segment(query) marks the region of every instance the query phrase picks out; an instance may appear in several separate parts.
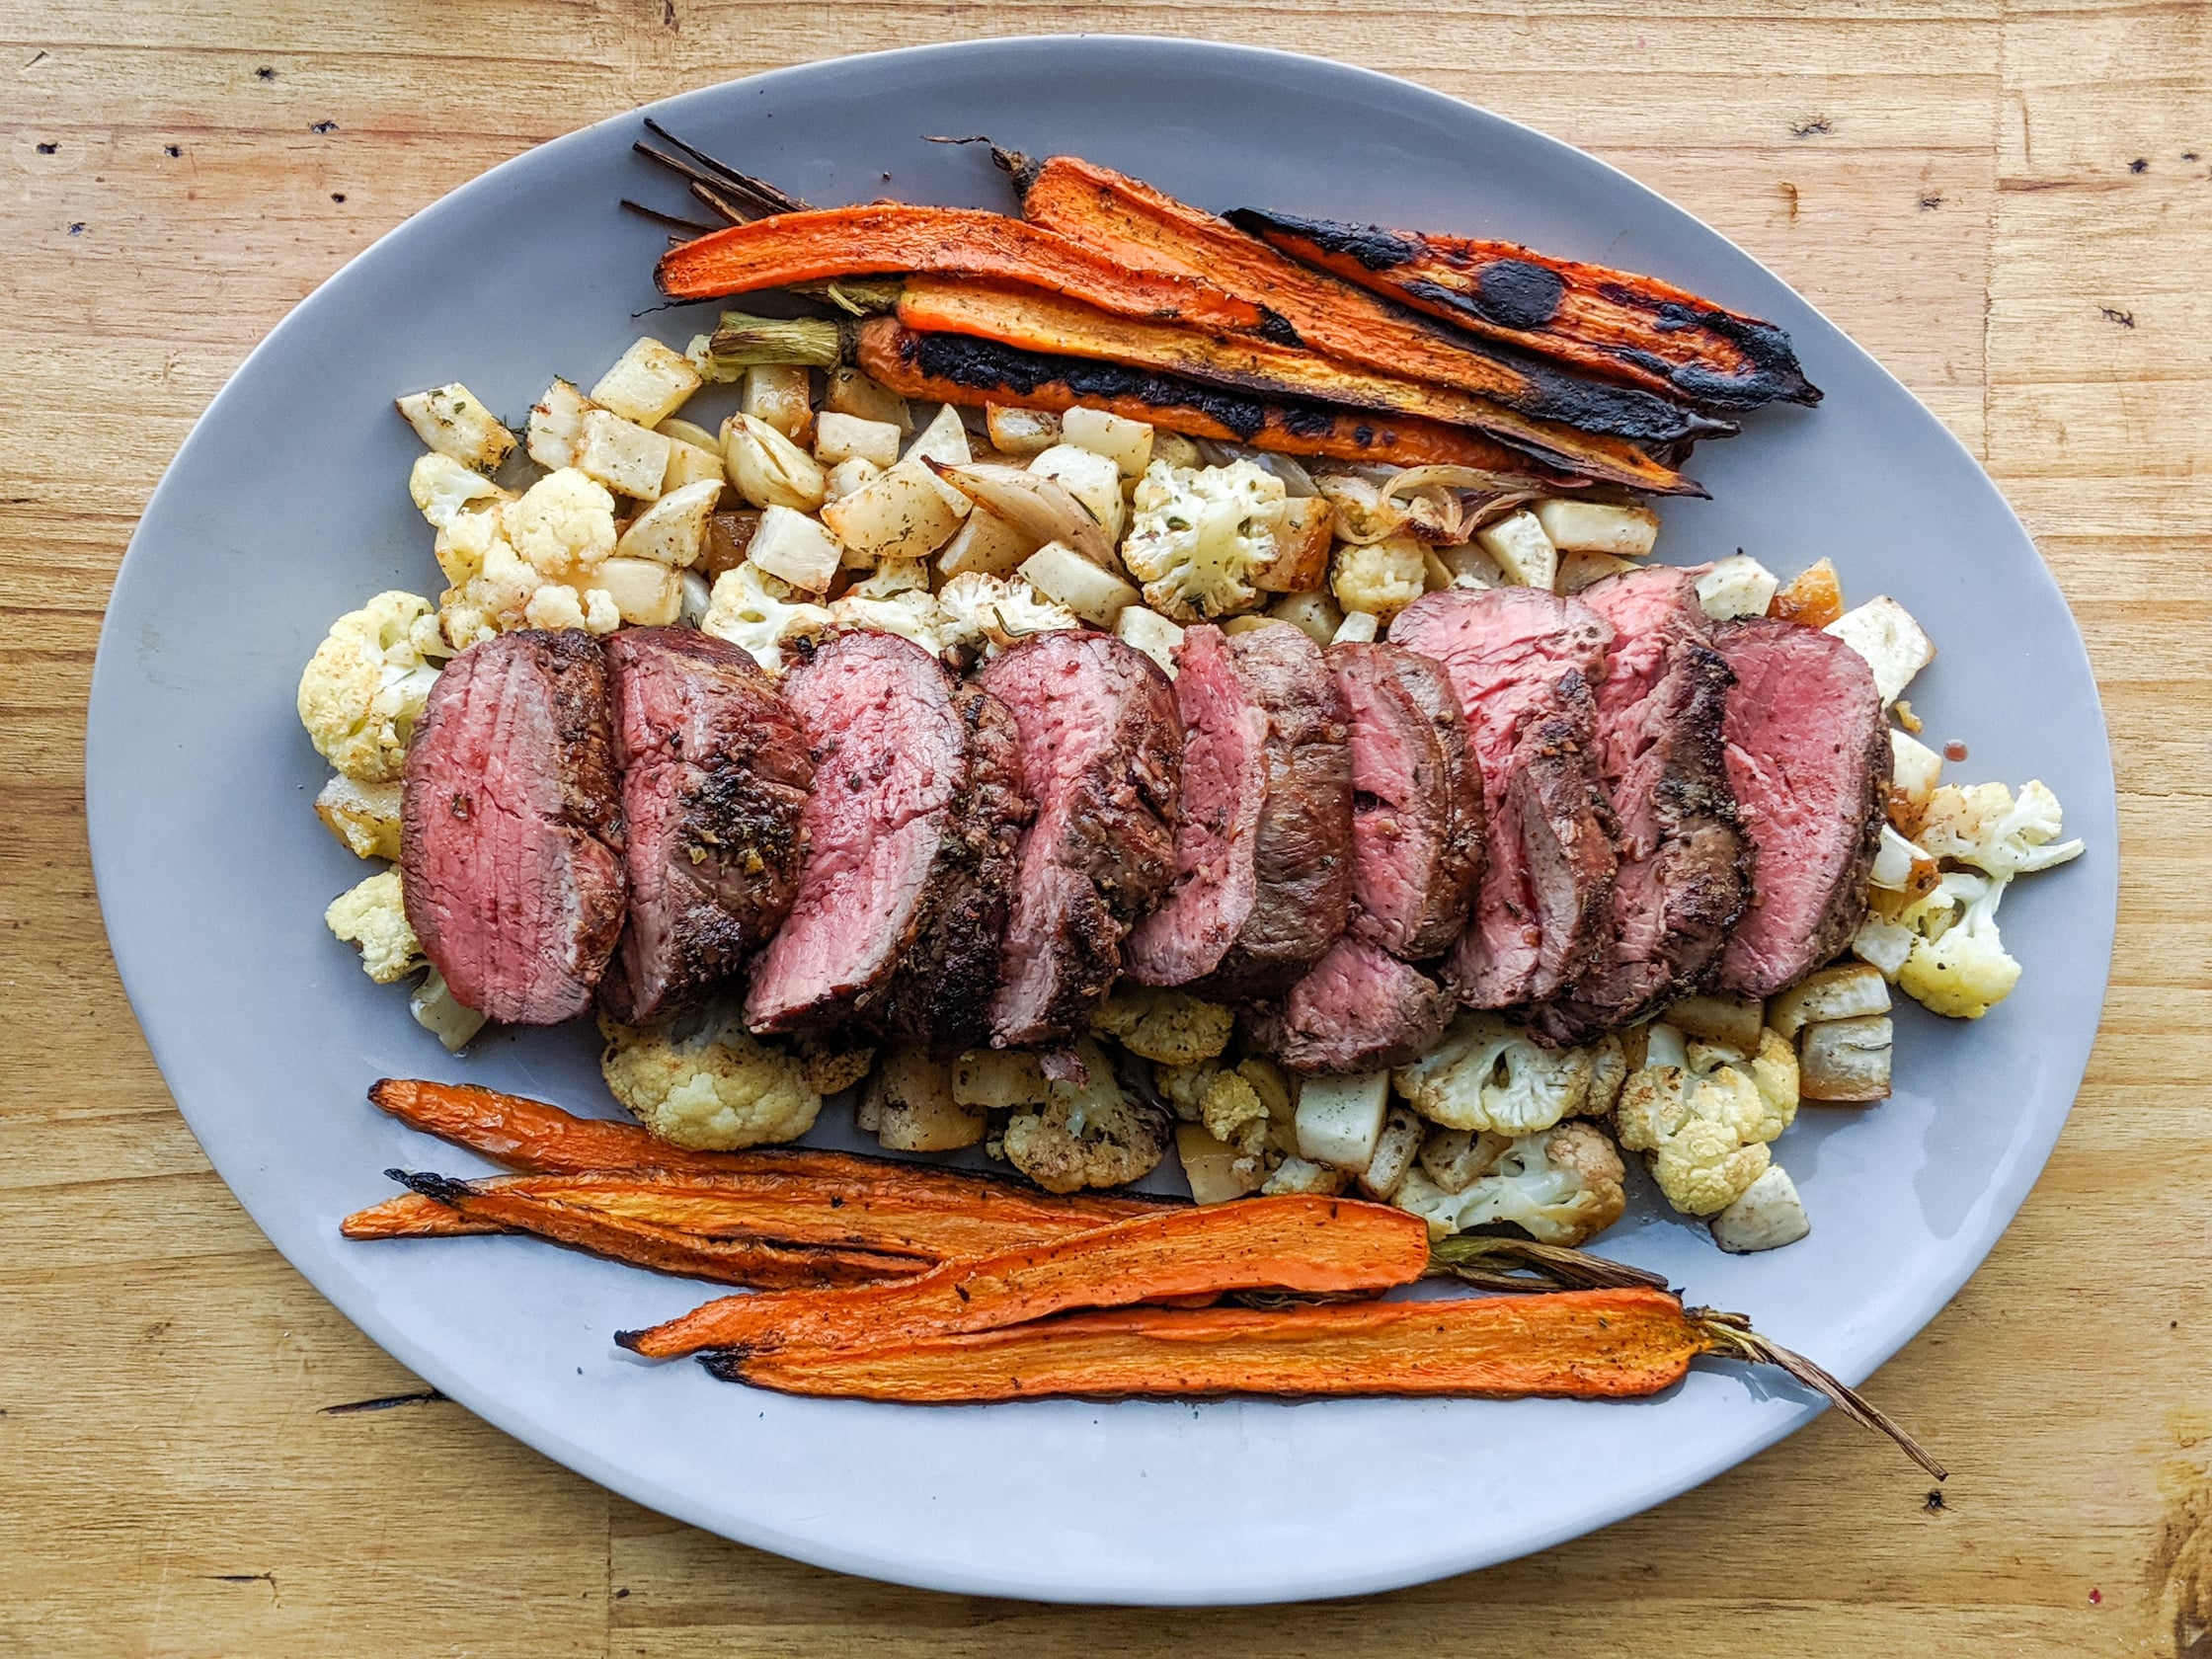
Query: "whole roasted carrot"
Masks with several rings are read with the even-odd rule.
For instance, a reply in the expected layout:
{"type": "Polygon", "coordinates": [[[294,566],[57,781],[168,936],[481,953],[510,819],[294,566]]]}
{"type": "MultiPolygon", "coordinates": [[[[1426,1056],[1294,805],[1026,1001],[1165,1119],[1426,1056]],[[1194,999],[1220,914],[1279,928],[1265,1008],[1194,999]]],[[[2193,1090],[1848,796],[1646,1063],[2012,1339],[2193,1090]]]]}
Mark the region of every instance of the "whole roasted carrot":
{"type": "Polygon", "coordinates": [[[1388,1206],[1317,1196],[1278,1196],[1136,1219],[978,1260],[953,1261],[906,1282],[847,1290],[725,1298],[649,1330],[618,1333],[617,1342],[651,1358],[669,1358],[712,1348],[881,1346],[932,1336],[997,1328],[1080,1307],[1103,1307],[1261,1288],[1308,1293],[1371,1292],[1412,1283],[1429,1267],[1427,1228],[1418,1219],[1388,1206]]]}
{"type": "MultiPolygon", "coordinates": [[[[1074,300],[998,284],[916,277],[906,284],[898,304],[899,321],[915,332],[970,335],[1045,355],[1096,359],[1166,373],[1245,393],[1373,411],[1391,416],[1472,428],[1548,461],[1636,489],[1658,493],[1685,493],[1686,481],[1624,437],[1584,432],[1466,392],[1334,360],[1319,354],[1251,337],[1222,340],[1170,322],[1116,316],[1074,300]]],[[[1683,435],[1678,431],[1649,434],[1664,442],[1683,435]]]]}
{"type": "Polygon", "coordinates": [[[1001,279],[1075,298],[1120,315],[1176,319],[1198,329],[1228,333],[1257,330],[1267,318],[1262,306],[1226,293],[1199,276],[1112,259],[1020,219],[978,209],[877,203],[779,214],[718,230],[669,250],[656,272],[661,289],[673,300],[697,300],[785,287],[819,280],[920,272],[1001,279]]]}

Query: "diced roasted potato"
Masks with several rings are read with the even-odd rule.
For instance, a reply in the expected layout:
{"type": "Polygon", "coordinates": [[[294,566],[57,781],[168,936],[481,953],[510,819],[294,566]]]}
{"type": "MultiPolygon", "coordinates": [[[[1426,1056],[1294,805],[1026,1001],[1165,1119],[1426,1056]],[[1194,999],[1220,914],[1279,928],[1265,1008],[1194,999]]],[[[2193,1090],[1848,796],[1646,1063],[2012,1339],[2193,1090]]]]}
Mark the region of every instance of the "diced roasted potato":
{"type": "Polygon", "coordinates": [[[1277,600],[1269,606],[1267,615],[1298,627],[1322,647],[1332,642],[1346,615],[1338,606],[1331,592],[1324,588],[1309,592],[1294,593],[1277,600]]]}
{"type": "Polygon", "coordinates": [[[816,594],[826,592],[838,572],[844,550],[819,521],[785,507],[771,506],[761,511],[759,525],[749,544],[747,556],[761,569],[797,588],[816,594]]]}
{"type": "Polygon", "coordinates": [[[1635,559],[1651,553],[1660,525],[1656,514],[1647,509],[1557,497],[1537,502],[1532,510],[1549,542],[1561,553],[1580,552],[1635,559]]]}
{"type": "Polygon", "coordinates": [[[951,1066],[929,1059],[921,1050],[903,1046],[885,1050],[866,1090],[876,1105],[879,1141],[887,1149],[908,1151],[948,1150],[976,1144],[984,1138],[988,1122],[985,1111],[960,1105],[953,1096],[951,1066]]]}
{"type": "Polygon", "coordinates": [[[666,496],[690,484],[701,482],[725,483],[727,479],[725,462],[718,446],[700,446],[682,438],[671,437],[669,462],[662,481],[662,495],[666,496]]]}
{"type": "MultiPolygon", "coordinates": [[[[902,459],[926,466],[931,462],[951,466],[968,466],[974,459],[966,429],[956,408],[945,404],[908,446],[902,459]]],[[[949,507],[964,520],[970,514],[972,505],[967,496],[931,472],[930,476],[949,507]]]]}
{"type": "Polygon", "coordinates": [[[767,423],[795,443],[804,444],[811,438],[816,416],[812,407],[810,370],[799,363],[748,366],[743,379],[739,410],[767,423]]]}
{"type": "Polygon", "coordinates": [[[457,382],[396,399],[398,409],[430,448],[486,474],[495,471],[515,448],[516,438],[465,386],[457,382]]]}
{"type": "Polygon", "coordinates": [[[1371,643],[1378,638],[1380,627],[1379,619],[1371,612],[1349,612],[1344,617],[1329,643],[1371,643]]]}
{"type": "Polygon", "coordinates": [[[1243,1197],[1255,1190],[1265,1178],[1257,1158],[1248,1156],[1213,1136],[1200,1124],[1180,1124],[1175,1128],[1178,1155],[1195,1203],[1202,1205],[1217,1204],[1243,1197]]]}
{"type": "Polygon", "coordinates": [[[939,556],[937,569],[947,578],[974,573],[999,578],[1010,577],[1039,544],[991,512],[972,512],[939,556]]]}
{"type": "Polygon", "coordinates": [[[358,857],[400,858],[400,819],[403,784],[399,779],[378,783],[365,783],[336,772],[316,797],[315,809],[327,828],[358,857]]]}
{"type": "Polygon", "coordinates": [[[1181,642],[1184,630],[1180,625],[1141,605],[1133,604],[1125,607],[1115,616],[1114,631],[1117,638],[1149,656],[1171,678],[1176,672],[1174,653],[1181,642]]]}
{"type": "Polygon", "coordinates": [[[1892,1020],[1886,1013],[1831,1020],[1805,1026],[1800,1036],[1799,1090],[1803,1099],[1830,1102],[1864,1102],[1886,1098],[1891,1092],[1892,1020]]]}
{"type": "Polygon", "coordinates": [[[827,1098],[861,1082],[872,1068],[876,1051],[873,1045],[855,1042],[841,1033],[802,1033],[793,1040],[793,1054],[800,1064],[804,1086],[827,1098]]]}
{"type": "Polygon", "coordinates": [[[635,342],[595,385],[590,395],[592,402],[632,422],[651,429],[672,416],[702,385],[702,377],[689,359],[658,340],[646,336],[635,342]]]}
{"type": "Polygon", "coordinates": [[[1700,606],[1706,615],[1716,620],[1765,615],[1778,586],[1773,573],[1753,557],[1740,553],[1717,561],[1696,581],[1696,589],[1700,606]]]}
{"type": "Polygon", "coordinates": [[[1514,580],[1479,542],[1468,543],[1430,550],[1429,557],[1441,562],[1448,574],[1447,587],[1481,590],[1514,585],[1514,580]]]}
{"type": "Polygon", "coordinates": [[[1050,1082],[1044,1075],[1040,1055],[1028,1051],[984,1049],[963,1053],[953,1065],[951,1084],[952,1098],[962,1106],[986,1110],[1005,1110],[1046,1104],[1051,1099],[1050,1082]]]}
{"type": "Polygon", "coordinates": [[[905,399],[889,390],[856,368],[841,366],[829,370],[823,406],[824,410],[875,421],[887,422],[898,427],[903,435],[913,432],[912,416],[905,399]]]}
{"type": "Polygon", "coordinates": [[[1065,441],[1034,456],[1028,464],[1028,471],[1057,481],[1072,495],[1117,543],[1127,524],[1120,470],[1107,458],[1065,441]]]}
{"type": "Polygon", "coordinates": [[[1389,1073],[1379,1071],[1355,1075],[1307,1077],[1300,1087],[1295,1122],[1300,1156],[1354,1174],[1365,1170],[1370,1164],[1382,1130],[1389,1099],[1389,1073]]]}
{"type": "Polygon", "coordinates": [[[1035,455],[1051,448],[1063,440],[1063,419],[1055,413],[991,405],[986,405],[987,430],[993,447],[1011,456],[1035,455]]]}
{"type": "Polygon", "coordinates": [[[660,498],[636,517],[618,538],[615,551],[618,556],[655,560],[672,568],[686,568],[695,562],[705,544],[708,520],[723,491],[718,460],[716,477],[685,485],[660,498]]]}
{"type": "Polygon", "coordinates": [[[1552,590],[1557,572],[1557,552],[1535,514],[1520,510],[1475,532],[1474,540],[1496,563],[1509,584],[1552,590]]]}
{"type": "Polygon", "coordinates": [[[1807,1236],[1811,1226],[1795,1185],[1780,1164],[1772,1163],[1738,1198],[1712,1219],[1708,1226],[1717,1245],[1727,1252],[1741,1254],[1781,1247],[1807,1236]]]}
{"type": "Polygon", "coordinates": [[[730,481],[747,501],[755,507],[782,506],[804,514],[819,510],[826,500],[826,474],[814,458],[768,422],[741,411],[725,421],[722,431],[722,445],[730,481]]]}
{"type": "Polygon", "coordinates": [[[1765,1006],[1760,1000],[1712,994],[1687,996],[1671,1005],[1665,1013],[1668,1023],[1689,1035],[1723,1045],[1747,1055],[1757,1053],[1765,1006]]]}
{"type": "Polygon", "coordinates": [[[593,408],[572,383],[557,377],[532,409],[526,430],[526,447],[530,459],[552,471],[574,464],[586,415],[593,408]]]}
{"type": "Polygon", "coordinates": [[[815,457],[829,467],[853,458],[864,459],[880,469],[887,469],[898,461],[902,435],[897,426],[827,411],[817,418],[814,434],[815,457]]]}
{"type": "Polygon", "coordinates": [[[710,580],[746,562],[749,544],[760,525],[761,513],[751,510],[716,511],[709,515],[705,545],[693,568],[710,580]]]}
{"type": "Polygon", "coordinates": [[[882,476],[886,469],[872,460],[859,456],[852,456],[830,467],[825,475],[825,503],[836,502],[856,493],[882,476]]]}
{"type": "Polygon", "coordinates": [[[1827,628],[1844,614],[1843,593],[1832,562],[1824,558],[1797,575],[1778,592],[1768,610],[1769,616],[1810,627],[1827,628]]]}
{"type": "Polygon", "coordinates": [[[1301,593],[1321,589],[1327,577],[1333,536],[1333,509],[1324,497],[1290,499],[1274,556],[1251,573],[1252,585],[1265,592],[1301,593]]]}
{"type": "Polygon", "coordinates": [[[610,411],[594,408],[584,414],[573,466],[616,493],[645,501],[658,500],[669,467],[672,439],[610,411]]]}
{"type": "Polygon", "coordinates": [[[1357,1180],[1363,1195],[1379,1201],[1386,1201],[1413,1165],[1423,1141],[1426,1126],[1416,1114],[1402,1105],[1392,1105],[1386,1112],[1382,1128],[1367,1166],[1357,1180]]]}
{"type": "Polygon", "coordinates": [[[1888,595],[1878,595],[1830,623],[1824,631],[1845,641],[1868,663],[1884,706],[1894,702],[1912,680],[1937,654],[1935,644],[1906,609],[1888,595]]]}
{"type": "Polygon", "coordinates": [[[961,524],[934,476],[919,460],[903,460],[864,487],[822,508],[822,519],[840,542],[861,561],[871,563],[927,557],[950,540],[961,524]]]}
{"type": "Polygon", "coordinates": [[[1610,554],[1577,550],[1561,553],[1555,591],[1563,594],[1575,594],[1609,577],[1637,568],[1631,560],[1610,554]]]}
{"type": "Polygon", "coordinates": [[[1775,998],[1767,1023],[1783,1036],[1792,1037],[1809,1024],[1889,1012],[1892,1005],[1889,988],[1878,970],[1868,965],[1853,963],[1821,969],[1775,998]]]}
{"type": "Polygon", "coordinates": [[[1097,626],[1110,628],[1124,609],[1141,602],[1137,588],[1086,559],[1062,542],[1048,543],[1020,564],[1019,572],[1037,592],[1097,626]]]}
{"type": "Polygon", "coordinates": [[[1124,480],[1141,477],[1149,463],[1153,446],[1153,429],[1149,424],[1131,420],[1103,410],[1080,407],[1068,409],[1059,419],[1064,441],[1113,460],[1124,480]]]}
{"type": "Polygon", "coordinates": [[[604,560],[591,572],[587,586],[607,592],[624,623],[647,626],[668,626],[677,621],[683,596],[680,575],[676,569],[653,559],[615,556],[604,560]]]}

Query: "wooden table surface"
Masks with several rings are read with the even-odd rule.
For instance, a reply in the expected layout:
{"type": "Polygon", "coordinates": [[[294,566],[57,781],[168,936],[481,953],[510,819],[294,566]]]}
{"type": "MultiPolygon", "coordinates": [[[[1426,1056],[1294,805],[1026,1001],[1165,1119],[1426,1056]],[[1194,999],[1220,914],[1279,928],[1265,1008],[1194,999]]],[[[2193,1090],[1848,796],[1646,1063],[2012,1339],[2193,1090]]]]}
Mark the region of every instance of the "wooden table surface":
{"type": "MultiPolygon", "coordinates": [[[[1220,1654],[2212,1655],[2212,1320],[2203,1289],[2212,1260],[2211,868],[2212,582],[2200,467],[2212,459],[2202,261],[2212,252],[2212,12],[2200,3],[1795,0],[1219,0],[1101,5],[701,4],[701,0],[359,0],[347,6],[0,3],[0,126],[11,176],[0,218],[0,997],[13,1037],[0,1069],[0,1652],[44,1655],[1117,1655],[1192,1646],[1220,1654]],[[1416,79],[1578,142],[1676,198],[1779,271],[1906,380],[1985,461],[2031,526],[2089,637],[2116,749],[2126,875],[2112,989],[2089,1081],[2046,1176],[1980,1275],[1871,1384],[1955,1469],[1939,1506],[1892,1449],[1834,1417],[1665,1508],[1496,1571],[1379,1598],[1260,1612],[1073,1611],[925,1594],[848,1579],[729,1544],[613,1498],[435,1398],[347,1323],[271,1249],[205,1163],[147,1056],[105,946],[84,845],[80,729],[103,604],[137,512],[189,426],[252,344],[373,236],[503,158],[644,100],[789,62],[919,41],[1069,25],[1307,48],[1416,79]]],[[[1501,1465],[1543,1479],[1541,1448],[1497,1448],[1501,1465]]]]}

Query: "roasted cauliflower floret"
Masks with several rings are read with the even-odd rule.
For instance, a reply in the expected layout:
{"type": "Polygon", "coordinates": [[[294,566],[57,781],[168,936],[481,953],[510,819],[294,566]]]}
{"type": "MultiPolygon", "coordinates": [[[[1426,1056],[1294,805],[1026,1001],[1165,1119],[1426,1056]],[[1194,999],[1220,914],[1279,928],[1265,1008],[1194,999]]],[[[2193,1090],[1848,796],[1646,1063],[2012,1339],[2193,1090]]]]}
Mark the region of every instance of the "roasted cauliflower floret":
{"type": "Polygon", "coordinates": [[[845,629],[892,634],[910,640],[932,654],[940,654],[958,639],[960,628],[925,586],[877,594],[856,590],[832,601],[827,610],[834,626],[845,629]]]}
{"type": "Polygon", "coordinates": [[[633,1028],[600,1016],[602,1074],[613,1096],[653,1134],[676,1146],[696,1149],[730,1149],[792,1141],[810,1130],[821,1108],[822,1095],[808,1085],[805,1062],[751,1038],[734,1010],[719,1007],[661,1028],[633,1028]]]}
{"type": "Polygon", "coordinates": [[[1615,1112],[1620,1146],[1644,1153],[1657,1184],[1675,1211],[1700,1217],[1717,1214],[1748,1190],[1771,1163],[1769,1146],[1795,1118],[1798,1102],[1796,1058],[1787,1040],[1766,1029],[1757,1055],[1746,1064],[1732,1052],[1702,1044],[1690,1045],[1687,1065],[1649,1064],[1626,1078],[1615,1112]]]}
{"type": "Polygon", "coordinates": [[[2001,881],[2056,866],[2080,855],[2085,845],[2080,839],[2058,841],[2064,819],[2057,797],[2037,779],[2023,785],[2016,799],[2002,782],[1967,786],[1939,785],[1930,793],[1916,839],[1932,857],[1968,864],[2001,881]]]}
{"type": "Polygon", "coordinates": [[[1273,563],[1289,530],[1288,495],[1282,479],[1241,458],[1222,467],[1180,467],[1155,459],[1134,490],[1135,522],[1121,550],[1124,565],[1141,584],[1147,605],[1180,622],[1201,621],[1248,610],[1262,599],[1253,575],[1273,563]]]}
{"type": "Polygon", "coordinates": [[[602,634],[616,630],[621,619],[612,594],[592,581],[614,548],[613,498],[604,487],[573,468],[562,468],[541,479],[517,500],[500,500],[454,513],[439,529],[434,552],[450,586],[442,596],[440,612],[445,637],[455,650],[517,628],[577,628],[602,634]]]}
{"type": "Polygon", "coordinates": [[[1945,874],[1935,893],[1904,914],[1900,925],[1910,928],[1914,939],[1896,976],[1897,987],[1934,1012],[1950,1017],[1977,1019],[2010,994],[2020,977],[2021,965],[2005,950],[1995,915],[2007,883],[1968,873],[1945,874]]]}
{"type": "Polygon", "coordinates": [[[431,602],[418,595],[392,590],[338,618],[304,670],[297,691],[297,712],[317,750],[343,774],[365,783],[387,782],[401,777],[412,733],[446,652],[431,602]]]}
{"type": "Polygon", "coordinates": [[[1118,981],[1093,1019],[1093,1030],[1112,1038],[1133,1054],[1164,1066],[1186,1067],[1217,1058],[1226,1049],[1234,1027],[1233,1010],[1175,989],[1147,988],[1126,979],[1118,981]]]}
{"type": "Polygon", "coordinates": [[[1169,1124],[1163,1113],[1125,1094],[1102,1048],[1084,1039],[1073,1046],[1085,1074],[1079,1083],[1053,1081],[1050,1101],[1041,1109],[1018,1112],[1007,1122],[1001,1139],[1004,1155],[1017,1169],[1048,1191],[1063,1193],[1122,1185],[1142,1178],[1159,1164],[1169,1141],[1169,1124]]]}
{"type": "Polygon", "coordinates": [[[1419,1060],[1392,1072],[1397,1092],[1424,1118],[1446,1127],[1520,1136],[1547,1129],[1569,1116],[1606,1109],[1620,1072],[1620,1047],[1614,1038],[1585,1049],[1547,1051],[1492,1013],[1475,1012],[1459,1015],[1438,1044],[1419,1060]]]}
{"type": "Polygon", "coordinates": [[[391,984],[425,965],[420,945],[405,912],[400,873],[390,868],[367,878],[336,899],[325,910],[325,923],[339,940],[358,946],[364,971],[378,984],[391,984]]]}
{"type": "Polygon", "coordinates": [[[1617,1222],[1624,1211],[1623,1163],[1611,1142],[1593,1125],[1571,1121],[1516,1140],[1488,1135],[1479,1138],[1490,1158],[1482,1171],[1458,1192],[1447,1191],[1421,1166],[1407,1169],[1389,1202],[1426,1220],[1434,1238],[1481,1225],[1500,1224],[1516,1226],[1543,1244],[1580,1246],[1617,1222]]]}
{"type": "Polygon", "coordinates": [[[1328,582],[1339,605],[1347,613],[1368,613],[1386,623],[1420,596],[1426,589],[1428,565],[1425,544],[1407,533],[1365,544],[1341,544],[1332,555],[1328,582]]]}
{"type": "Polygon", "coordinates": [[[826,606],[794,600],[791,587],[747,560],[716,578],[701,629],[747,650],[761,667],[772,672],[782,672],[784,646],[800,639],[820,636],[833,626],[830,612],[826,606]]]}
{"type": "Polygon", "coordinates": [[[612,554],[615,545],[614,497],[604,486],[574,467],[563,467],[537,481],[503,513],[504,533],[516,552],[546,580],[575,584],[585,583],[592,569],[612,554]]]}
{"type": "Polygon", "coordinates": [[[974,570],[951,578],[935,596],[946,619],[945,644],[966,646],[993,656],[1036,633],[1081,627],[1081,620],[1065,606],[1046,599],[1022,577],[1000,578],[974,570]]]}
{"type": "Polygon", "coordinates": [[[448,455],[433,451],[425,453],[415,462],[410,475],[410,497],[434,529],[444,530],[459,514],[475,509],[481,503],[510,501],[514,498],[487,478],[448,455]]]}

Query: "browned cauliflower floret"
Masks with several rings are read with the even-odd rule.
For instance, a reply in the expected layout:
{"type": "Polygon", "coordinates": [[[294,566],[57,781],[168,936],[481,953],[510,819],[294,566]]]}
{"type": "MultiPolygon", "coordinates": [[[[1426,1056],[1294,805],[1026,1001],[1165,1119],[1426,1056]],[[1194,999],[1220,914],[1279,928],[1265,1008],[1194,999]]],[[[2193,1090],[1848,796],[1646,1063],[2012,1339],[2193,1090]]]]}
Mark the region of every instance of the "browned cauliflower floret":
{"type": "Polygon", "coordinates": [[[1063,1193],[1123,1185],[1147,1175],[1165,1155],[1170,1124],[1160,1111],[1124,1093],[1107,1057],[1095,1042],[1083,1040],[1073,1046],[1086,1076],[1079,1083],[1052,1082],[1050,1103],[1039,1109],[1019,1112],[1007,1122],[1001,1141],[1005,1156],[1016,1168],[1046,1190],[1063,1193]]]}
{"type": "Polygon", "coordinates": [[[1509,1142],[1486,1134],[1478,1139],[1490,1155],[1484,1168],[1459,1192],[1446,1191],[1423,1166],[1407,1169],[1391,1198],[1391,1204],[1424,1218],[1436,1237],[1486,1224],[1509,1224],[1544,1243],[1579,1247],[1617,1222],[1625,1209],[1622,1161],[1611,1142],[1595,1126],[1577,1120],[1509,1142]]]}

